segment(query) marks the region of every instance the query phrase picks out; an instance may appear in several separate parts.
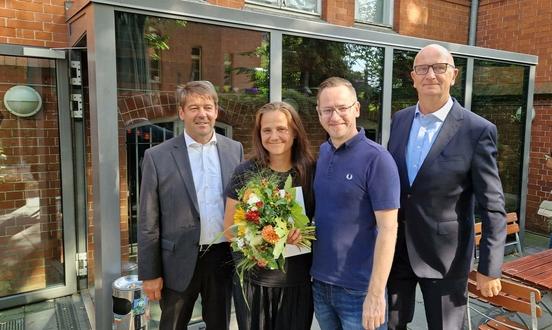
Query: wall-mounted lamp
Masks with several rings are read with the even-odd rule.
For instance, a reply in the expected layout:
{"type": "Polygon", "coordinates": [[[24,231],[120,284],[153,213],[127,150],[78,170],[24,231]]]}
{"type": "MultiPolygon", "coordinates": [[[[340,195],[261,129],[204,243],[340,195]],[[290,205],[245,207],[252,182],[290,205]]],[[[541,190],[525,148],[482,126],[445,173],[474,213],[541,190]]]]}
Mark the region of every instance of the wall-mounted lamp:
{"type": "Polygon", "coordinates": [[[5,93],[3,101],[6,108],[9,112],[19,117],[29,117],[34,115],[39,112],[42,106],[42,99],[39,93],[34,89],[28,86],[21,85],[17,85],[12,87],[5,93]]]}

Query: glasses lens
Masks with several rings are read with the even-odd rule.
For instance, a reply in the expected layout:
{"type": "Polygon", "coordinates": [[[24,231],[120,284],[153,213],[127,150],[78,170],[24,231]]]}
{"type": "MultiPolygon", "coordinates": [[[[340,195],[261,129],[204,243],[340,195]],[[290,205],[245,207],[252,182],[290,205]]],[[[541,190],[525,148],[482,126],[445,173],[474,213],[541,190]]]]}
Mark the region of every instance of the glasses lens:
{"type": "Polygon", "coordinates": [[[445,63],[437,63],[432,65],[433,71],[438,74],[441,74],[446,72],[447,68],[447,64],[445,63]]]}
{"type": "Polygon", "coordinates": [[[421,75],[427,74],[427,73],[429,69],[429,65],[417,65],[419,66],[415,66],[414,69],[416,74],[421,75]]]}
{"type": "Polygon", "coordinates": [[[347,113],[349,109],[351,109],[357,102],[356,100],[354,103],[349,106],[339,106],[335,108],[329,108],[321,109],[319,110],[319,114],[324,117],[330,117],[333,113],[334,111],[338,113],[339,115],[343,115],[347,113]]]}

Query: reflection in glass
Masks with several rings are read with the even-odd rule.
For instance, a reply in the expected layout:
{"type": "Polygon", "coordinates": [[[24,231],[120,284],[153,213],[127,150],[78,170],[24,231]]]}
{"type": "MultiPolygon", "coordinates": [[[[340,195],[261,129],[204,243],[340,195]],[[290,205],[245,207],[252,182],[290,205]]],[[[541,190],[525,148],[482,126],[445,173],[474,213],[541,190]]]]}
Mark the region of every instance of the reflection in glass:
{"type": "Polygon", "coordinates": [[[473,92],[472,101],[472,111],[484,117],[496,125],[498,130],[498,165],[506,200],[506,212],[519,211],[521,187],[521,170],[523,153],[524,125],[527,112],[527,97],[528,67],[510,64],[488,61],[476,60],[474,64],[473,92]]]}
{"type": "Polygon", "coordinates": [[[314,148],[318,153],[318,147],[326,138],[326,134],[320,125],[316,111],[316,95],[319,84],[328,77],[337,76],[347,79],[352,83],[356,90],[361,107],[361,116],[357,120],[357,125],[364,127],[369,138],[379,142],[381,138],[381,110],[383,75],[383,48],[369,46],[285,35],[283,39],[282,82],[282,96],[283,100],[295,106],[301,115],[314,148]]]}
{"type": "MultiPolygon", "coordinates": [[[[213,83],[219,95],[219,112],[217,120],[217,132],[227,135],[243,143],[247,153],[250,148],[250,132],[253,125],[255,111],[262,105],[268,102],[269,70],[269,41],[267,33],[171,19],[166,19],[127,13],[116,13],[116,21],[118,105],[121,141],[125,141],[120,158],[121,174],[121,196],[130,196],[121,201],[121,209],[128,209],[128,220],[122,215],[122,222],[128,221],[128,236],[130,257],[136,258],[136,229],[139,210],[139,196],[141,176],[140,167],[145,150],[182,133],[183,128],[177,114],[176,86],[192,80],[207,80],[213,83]]],[[[198,304],[191,319],[196,320],[201,319],[201,311],[198,304]]],[[[126,255],[123,251],[123,263],[126,255]]]]}
{"type": "MultiPolygon", "coordinates": [[[[395,50],[393,60],[393,75],[392,98],[392,113],[416,104],[418,100],[416,89],[413,87],[411,75],[413,68],[414,59],[417,53],[413,51],[399,50],[395,50]]],[[[454,57],[455,66],[458,70],[458,75],[451,89],[451,95],[462,105],[464,105],[465,97],[466,73],[467,58],[454,57]]]]}
{"type": "Polygon", "coordinates": [[[364,22],[379,23],[383,23],[383,0],[357,0],[355,8],[356,8],[356,20],[364,22]]]}
{"type": "MultiPolygon", "coordinates": [[[[136,230],[139,207],[140,164],[146,149],[182,133],[182,125],[177,115],[176,86],[192,80],[207,80],[213,83],[219,95],[219,112],[217,120],[217,132],[227,135],[243,143],[246,153],[250,148],[250,132],[253,126],[255,111],[269,100],[269,41],[267,33],[171,19],[166,19],[127,13],[116,13],[116,44],[120,138],[124,143],[125,156],[121,151],[121,168],[126,168],[121,174],[121,182],[128,184],[128,199],[122,197],[122,209],[128,209],[130,256],[136,258],[136,230]]],[[[126,186],[122,184],[121,195],[127,196],[126,186]]],[[[194,318],[200,317],[201,311],[194,311],[194,318]]],[[[122,223],[126,221],[123,214],[122,223]]]]}
{"type": "Polygon", "coordinates": [[[2,265],[0,269],[0,297],[42,289],[64,283],[64,262],[61,191],[58,109],[56,89],[55,61],[49,60],[4,56],[0,56],[0,101],[4,96],[6,90],[15,85],[25,85],[31,87],[39,93],[43,99],[42,110],[30,117],[20,118],[12,115],[0,104],[0,258],[2,265]]]}

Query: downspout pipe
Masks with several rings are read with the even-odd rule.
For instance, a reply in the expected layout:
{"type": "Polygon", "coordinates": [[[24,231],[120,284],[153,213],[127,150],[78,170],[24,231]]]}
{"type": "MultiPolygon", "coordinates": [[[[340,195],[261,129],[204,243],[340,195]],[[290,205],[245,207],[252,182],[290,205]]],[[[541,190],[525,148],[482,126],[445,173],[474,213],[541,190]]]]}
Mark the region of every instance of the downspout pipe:
{"type": "Polygon", "coordinates": [[[471,2],[470,19],[469,31],[468,40],[468,45],[473,46],[477,45],[476,44],[477,23],[478,13],[479,1],[477,0],[472,0],[471,2]]]}

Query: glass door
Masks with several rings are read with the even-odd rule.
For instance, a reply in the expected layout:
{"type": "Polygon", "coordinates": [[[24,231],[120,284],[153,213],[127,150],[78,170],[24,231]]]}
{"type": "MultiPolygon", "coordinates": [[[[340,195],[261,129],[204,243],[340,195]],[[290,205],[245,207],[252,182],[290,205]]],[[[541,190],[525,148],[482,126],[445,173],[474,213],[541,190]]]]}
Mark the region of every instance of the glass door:
{"type": "Polygon", "coordinates": [[[72,186],[70,130],[62,126],[69,123],[69,112],[60,105],[59,96],[57,63],[66,63],[61,60],[0,55],[0,142],[0,259],[2,263],[0,270],[0,309],[44,299],[70,294],[75,291],[74,233],[66,229],[72,228],[73,212],[71,197],[63,194],[72,186]]]}

